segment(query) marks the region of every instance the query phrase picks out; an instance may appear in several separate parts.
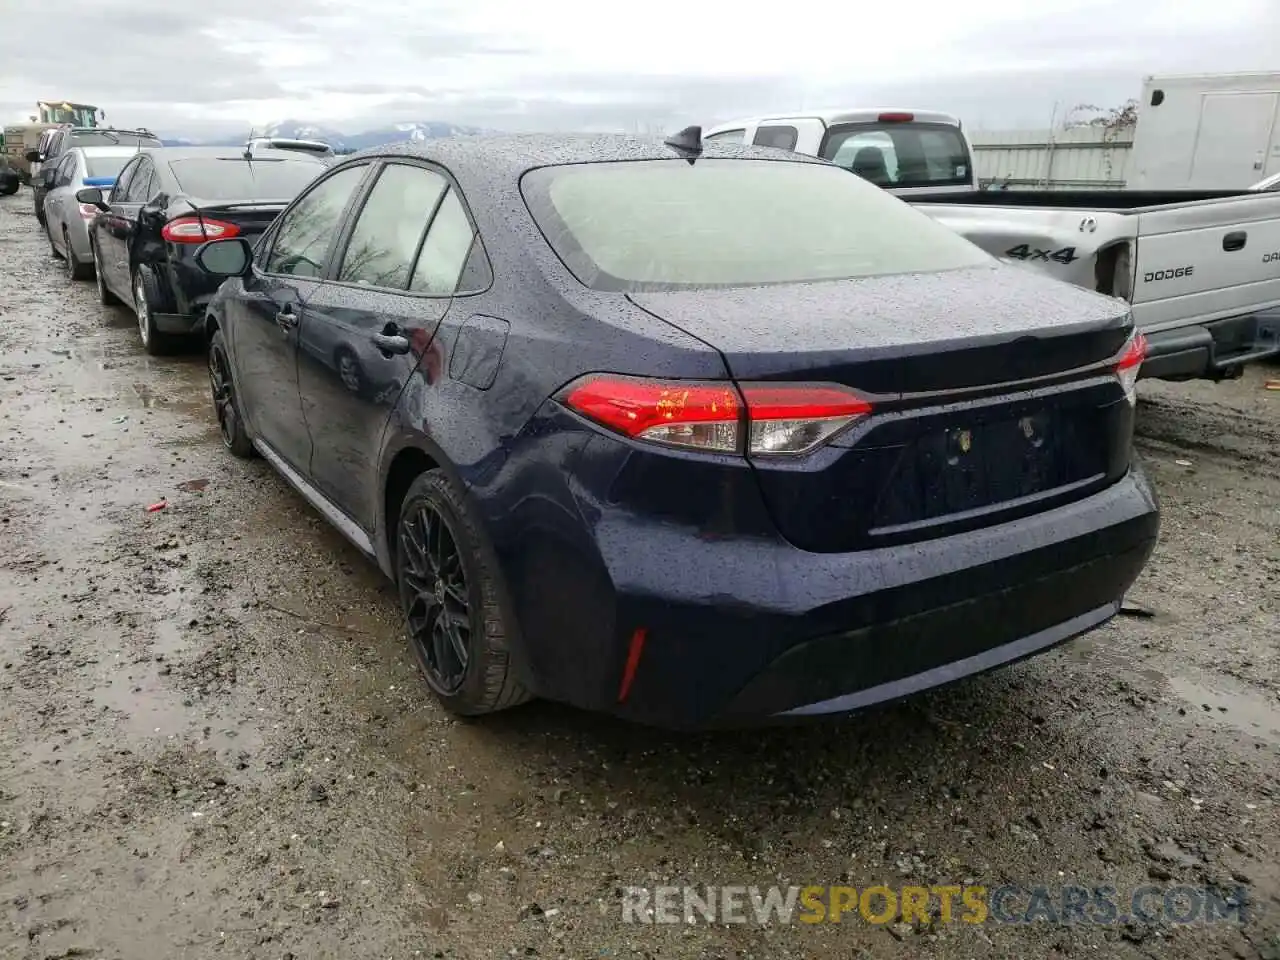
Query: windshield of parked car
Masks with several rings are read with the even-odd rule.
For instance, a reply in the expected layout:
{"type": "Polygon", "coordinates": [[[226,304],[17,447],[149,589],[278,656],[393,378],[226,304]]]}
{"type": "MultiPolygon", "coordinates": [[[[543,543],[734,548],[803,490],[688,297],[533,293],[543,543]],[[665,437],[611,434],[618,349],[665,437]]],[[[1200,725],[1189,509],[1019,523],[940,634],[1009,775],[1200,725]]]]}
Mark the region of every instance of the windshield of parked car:
{"type": "Polygon", "coordinates": [[[956,269],[994,262],[979,248],[897,198],[834,166],[810,162],[707,158],[691,163],[678,159],[544,167],[522,177],[522,190],[530,211],[558,256],[584,285],[600,290],[633,291],[791,283],[956,269]]]}
{"type": "Polygon", "coordinates": [[[822,157],[871,181],[879,186],[889,188],[934,187],[971,184],[973,173],[966,143],[958,128],[949,124],[914,122],[863,123],[832,127],[821,150],[822,157]]]}
{"type": "Polygon", "coordinates": [[[97,156],[85,158],[86,176],[90,178],[111,177],[117,176],[125,164],[133,158],[130,154],[125,156],[97,156]]]}
{"type": "Polygon", "coordinates": [[[226,200],[291,199],[327,168],[316,159],[260,159],[246,160],[242,157],[224,158],[179,158],[169,162],[169,166],[184,194],[209,200],[226,200]]]}

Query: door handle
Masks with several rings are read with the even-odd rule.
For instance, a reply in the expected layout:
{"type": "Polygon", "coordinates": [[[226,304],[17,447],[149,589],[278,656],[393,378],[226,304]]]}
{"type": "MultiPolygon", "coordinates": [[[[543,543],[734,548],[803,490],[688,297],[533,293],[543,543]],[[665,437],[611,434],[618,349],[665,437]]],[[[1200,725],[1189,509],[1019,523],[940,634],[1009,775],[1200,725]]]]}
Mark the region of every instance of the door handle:
{"type": "Polygon", "coordinates": [[[384,356],[403,355],[410,352],[410,340],[398,333],[383,333],[374,333],[371,338],[375,346],[384,356]]]}
{"type": "Polygon", "coordinates": [[[1237,231],[1226,234],[1223,239],[1223,250],[1227,252],[1233,252],[1241,250],[1245,247],[1247,239],[1247,233],[1243,231],[1237,231]]]}
{"type": "Polygon", "coordinates": [[[283,331],[287,332],[297,327],[299,320],[298,315],[294,313],[291,307],[286,307],[275,314],[275,318],[278,325],[283,331]]]}

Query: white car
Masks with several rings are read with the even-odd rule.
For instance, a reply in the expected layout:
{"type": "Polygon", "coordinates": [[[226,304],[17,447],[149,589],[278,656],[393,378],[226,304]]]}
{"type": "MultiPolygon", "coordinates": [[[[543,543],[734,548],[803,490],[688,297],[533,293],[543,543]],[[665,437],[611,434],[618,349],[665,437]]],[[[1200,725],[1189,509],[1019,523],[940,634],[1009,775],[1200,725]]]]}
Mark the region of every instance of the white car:
{"type": "Polygon", "coordinates": [[[53,255],[65,261],[67,274],[73,281],[92,278],[94,260],[87,225],[97,217],[99,209],[92,205],[79,203],[76,192],[85,187],[99,187],[107,196],[123,166],[141,150],[135,145],[73,147],[58,159],[52,186],[43,199],[45,227],[53,255]]]}

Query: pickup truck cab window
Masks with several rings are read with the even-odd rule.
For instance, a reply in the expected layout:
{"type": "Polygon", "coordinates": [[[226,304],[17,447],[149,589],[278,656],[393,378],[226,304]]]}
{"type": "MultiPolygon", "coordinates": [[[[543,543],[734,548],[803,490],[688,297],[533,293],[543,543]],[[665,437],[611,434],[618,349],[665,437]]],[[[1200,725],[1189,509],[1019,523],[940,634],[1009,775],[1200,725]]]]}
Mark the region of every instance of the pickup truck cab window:
{"type": "Polygon", "coordinates": [[[883,187],[938,187],[970,183],[972,178],[968,150],[958,128],[942,124],[892,123],[862,124],[830,129],[821,152],[821,156],[883,187]]]}
{"type": "Polygon", "coordinates": [[[777,148],[787,150],[794,150],[798,140],[798,131],[794,126],[786,125],[762,125],[757,130],[753,141],[753,145],[777,148]]]}

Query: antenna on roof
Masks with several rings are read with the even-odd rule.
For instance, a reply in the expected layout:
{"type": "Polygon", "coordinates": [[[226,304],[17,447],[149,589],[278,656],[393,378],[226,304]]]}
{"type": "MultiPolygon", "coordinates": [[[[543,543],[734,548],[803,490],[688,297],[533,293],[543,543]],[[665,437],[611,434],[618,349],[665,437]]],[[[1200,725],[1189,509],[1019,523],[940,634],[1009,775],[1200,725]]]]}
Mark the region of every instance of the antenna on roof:
{"type": "Polygon", "coordinates": [[[702,129],[699,125],[692,125],[665,139],[663,144],[684,153],[694,154],[687,158],[691,164],[703,152],[702,129]]]}

